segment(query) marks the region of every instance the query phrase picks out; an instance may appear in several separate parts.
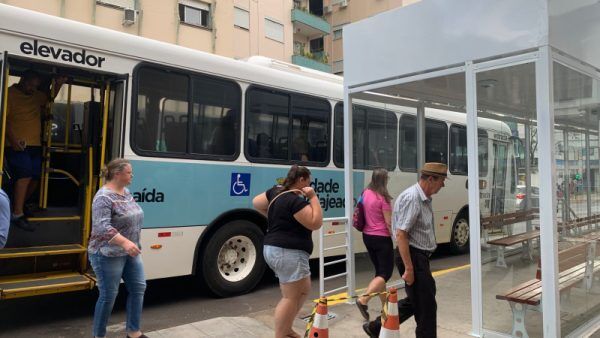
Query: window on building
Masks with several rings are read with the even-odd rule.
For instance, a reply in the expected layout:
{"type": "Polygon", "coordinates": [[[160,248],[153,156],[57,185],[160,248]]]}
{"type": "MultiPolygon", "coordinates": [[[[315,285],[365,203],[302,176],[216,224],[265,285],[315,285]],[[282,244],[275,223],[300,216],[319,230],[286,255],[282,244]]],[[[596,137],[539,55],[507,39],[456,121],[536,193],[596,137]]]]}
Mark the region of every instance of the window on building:
{"type": "Polygon", "coordinates": [[[259,88],[252,88],[247,91],[246,126],[247,130],[246,151],[248,158],[255,162],[292,163],[304,162],[324,165],[328,162],[329,126],[330,107],[326,100],[300,95],[259,88]]]}
{"type": "Polygon", "coordinates": [[[333,40],[341,39],[343,36],[343,29],[341,28],[337,29],[336,28],[333,32],[333,40]]]}
{"type": "Polygon", "coordinates": [[[191,158],[205,158],[219,160],[232,160],[238,152],[240,129],[241,90],[235,82],[201,75],[179,73],[146,66],[141,68],[134,74],[137,85],[137,110],[134,115],[135,123],[132,128],[133,140],[133,147],[140,155],[191,158]]]}
{"type": "Polygon", "coordinates": [[[249,11],[236,7],[234,7],[234,25],[237,27],[249,30],[249,11]]]}
{"type": "MultiPolygon", "coordinates": [[[[353,108],[353,164],[355,169],[369,169],[377,167],[382,167],[390,170],[394,170],[396,166],[397,142],[397,118],[394,113],[375,108],[355,105],[353,108]]],[[[334,163],[339,167],[343,167],[344,152],[343,137],[343,104],[339,103],[335,106],[334,145],[334,163]]]]}
{"type": "Polygon", "coordinates": [[[324,49],[324,40],[321,36],[321,38],[310,40],[310,51],[311,53],[315,53],[322,52],[324,49]]]}
{"type": "Polygon", "coordinates": [[[206,28],[210,28],[210,4],[198,1],[186,0],[187,1],[181,0],[179,2],[179,13],[180,21],[184,23],[192,25],[206,28]]]}
{"type": "Polygon", "coordinates": [[[267,18],[265,18],[265,33],[266,37],[282,43],[284,42],[284,25],[282,24],[267,18]]]}

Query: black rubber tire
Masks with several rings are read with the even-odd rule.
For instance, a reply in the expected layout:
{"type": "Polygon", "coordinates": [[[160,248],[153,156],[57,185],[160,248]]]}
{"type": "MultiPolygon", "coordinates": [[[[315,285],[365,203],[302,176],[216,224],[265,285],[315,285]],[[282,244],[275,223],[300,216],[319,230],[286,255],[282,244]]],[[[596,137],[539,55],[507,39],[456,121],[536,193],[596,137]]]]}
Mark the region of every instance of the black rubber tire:
{"type": "Polygon", "coordinates": [[[457,240],[457,228],[463,226],[466,221],[467,230],[467,236],[470,237],[469,228],[470,223],[469,222],[468,212],[463,211],[456,216],[452,229],[450,247],[451,251],[456,254],[461,254],[468,253],[470,249],[470,238],[467,238],[466,242],[461,241],[457,240]]]}
{"type": "Polygon", "coordinates": [[[200,256],[201,270],[201,275],[205,284],[213,294],[219,297],[229,297],[247,293],[253,290],[263,277],[266,265],[263,256],[263,243],[264,235],[261,229],[254,223],[244,220],[235,220],[225,224],[216,231],[211,237],[206,239],[208,242],[200,256]],[[220,273],[217,261],[219,252],[221,248],[227,241],[236,236],[245,236],[250,239],[256,250],[256,259],[251,271],[244,279],[236,282],[232,282],[225,279],[220,273]]]}

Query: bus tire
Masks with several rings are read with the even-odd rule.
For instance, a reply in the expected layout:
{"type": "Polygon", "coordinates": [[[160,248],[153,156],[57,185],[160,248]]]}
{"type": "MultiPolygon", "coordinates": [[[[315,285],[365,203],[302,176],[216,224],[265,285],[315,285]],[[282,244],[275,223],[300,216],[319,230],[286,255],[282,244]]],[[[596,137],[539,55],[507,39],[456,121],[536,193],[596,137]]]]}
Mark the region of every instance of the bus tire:
{"type": "Polygon", "coordinates": [[[469,242],[470,231],[469,224],[468,212],[462,211],[464,212],[459,213],[455,219],[452,229],[451,239],[450,244],[451,251],[457,254],[463,254],[469,252],[470,247],[469,242]]]}
{"type": "Polygon", "coordinates": [[[245,220],[233,220],[223,225],[209,238],[201,257],[201,265],[202,277],[205,284],[213,294],[219,297],[227,297],[247,293],[254,289],[263,277],[266,265],[263,256],[263,241],[264,235],[261,229],[253,223],[245,220]]]}

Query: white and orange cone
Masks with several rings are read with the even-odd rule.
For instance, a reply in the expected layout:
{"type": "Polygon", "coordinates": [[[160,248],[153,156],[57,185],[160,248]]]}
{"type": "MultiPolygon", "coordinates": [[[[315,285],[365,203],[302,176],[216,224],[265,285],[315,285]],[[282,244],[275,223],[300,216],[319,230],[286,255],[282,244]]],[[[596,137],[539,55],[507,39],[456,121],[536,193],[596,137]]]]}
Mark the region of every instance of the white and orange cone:
{"type": "Polygon", "coordinates": [[[400,338],[400,332],[399,317],[397,303],[397,290],[394,288],[390,288],[390,292],[386,306],[387,307],[385,313],[387,314],[385,317],[379,336],[381,338],[400,338]]]}
{"type": "Polygon", "coordinates": [[[313,338],[329,338],[328,325],[328,321],[327,299],[323,297],[319,299],[319,300],[315,314],[313,324],[308,333],[308,337],[313,338]]]}

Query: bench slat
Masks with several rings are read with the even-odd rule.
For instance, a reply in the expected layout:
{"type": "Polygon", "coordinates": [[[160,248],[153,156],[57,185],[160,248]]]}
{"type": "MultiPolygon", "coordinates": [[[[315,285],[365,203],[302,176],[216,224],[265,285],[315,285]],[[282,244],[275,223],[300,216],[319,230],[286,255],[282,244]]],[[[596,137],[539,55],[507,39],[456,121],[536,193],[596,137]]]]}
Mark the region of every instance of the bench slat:
{"type": "Polygon", "coordinates": [[[517,244],[525,241],[534,239],[540,236],[540,230],[534,230],[532,231],[526,232],[497,239],[488,241],[487,243],[493,245],[505,246],[509,246],[517,244]]]}

